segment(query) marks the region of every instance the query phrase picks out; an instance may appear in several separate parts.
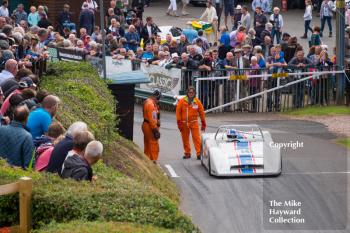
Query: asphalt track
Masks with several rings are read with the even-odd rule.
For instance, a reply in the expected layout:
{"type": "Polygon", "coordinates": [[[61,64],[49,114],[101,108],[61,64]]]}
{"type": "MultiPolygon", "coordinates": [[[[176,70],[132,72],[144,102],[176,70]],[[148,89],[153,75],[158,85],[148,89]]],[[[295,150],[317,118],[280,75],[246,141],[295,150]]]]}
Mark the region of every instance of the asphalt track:
{"type": "MultiPolygon", "coordinates": [[[[261,115],[233,114],[207,115],[208,132],[214,132],[219,124],[255,123],[270,131],[275,142],[298,142],[303,143],[303,147],[294,150],[290,148],[282,150],[282,174],[278,177],[256,178],[211,178],[208,173],[194,157],[189,160],[182,160],[182,144],[176,124],[174,113],[162,112],[161,125],[160,155],[159,162],[169,176],[179,176],[172,178],[180,188],[182,200],[181,207],[186,214],[190,216],[203,233],[259,233],[263,232],[331,233],[350,232],[348,227],[349,199],[347,193],[349,185],[348,158],[349,152],[341,146],[337,145],[332,142],[335,137],[324,125],[307,121],[291,120],[269,114],[261,115]],[[269,212],[277,210],[298,210],[302,212],[281,215],[285,219],[289,219],[290,223],[270,223],[281,216],[269,212]],[[300,202],[300,206],[286,206],[284,201],[300,202]],[[270,205],[271,201],[282,202],[285,206],[279,207],[270,205]]],[[[143,136],[140,130],[142,119],[140,106],[135,108],[134,142],[143,148],[143,136]]]]}

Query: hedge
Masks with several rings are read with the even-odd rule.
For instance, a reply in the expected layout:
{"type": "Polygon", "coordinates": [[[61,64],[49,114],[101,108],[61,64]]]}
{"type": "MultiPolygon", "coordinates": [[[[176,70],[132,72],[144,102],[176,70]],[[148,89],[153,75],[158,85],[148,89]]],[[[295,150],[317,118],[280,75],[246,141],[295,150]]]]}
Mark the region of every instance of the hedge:
{"type": "Polygon", "coordinates": [[[99,76],[95,69],[88,63],[58,62],[60,63],[51,63],[46,74],[41,83],[41,88],[46,90],[55,95],[59,96],[62,101],[60,108],[56,117],[66,128],[72,123],[79,120],[86,122],[98,140],[102,141],[105,147],[104,158],[104,162],[126,175],[137,179],[138,181],[147,183],[155,186],[173,200],[177,202],[179,198],[177,188],[161,170],[146,158],[142,151],[131,142],[119,136],[115,130],[116,121],[115,112],[115,100],[104,81],[99,76]]]}
{"type": "Polygon", "coordinates": [[[41,229],[35,231],[32,233],[73,233],[71,232],[78,233],[177,233],[172,230],[168,230],[163,228],[157,228],[152,226],[146,225],[139,225],[127,223],[105,222],[90,222],[74,221],[67,223],[61,224],[53,223],[46,226],[41,229]]]}
{"type": "MultiPolygon", "coordinates": [[[[31,171],[23,171],[22,169],[9,167],[4,160],[0,160],[0,185],[10,183],[17,181],[20,177],[27,176],[32,178],[34,183],[32,202],[32,219],[36,229],[53,221],[60,222],[68,222],[73,220],[92,221],[104,221],[135,222],[141,224],[150,224],[155,226],[178,230],[184,232],[191,232],[196,230],[189,218],[183,215],[179,210],[176,203],[167,197],[154,187],[138,182],[133,179],[121,175],[102,163],[95,164],[94,171],[98,178],[97,182],[79,182],[69,179],[61,179],[57,175],[46,173],[39,173],[31,171]]],[[[0,196],[0,226],[6,226],[18,224],[19,213],[18,202],[18,195],[0,196]]]]}
{"type": "Polygon", "coordinates": [[[145,225],[139,225],[127,223],[105,222],[91,222],[73,221],[73,222],[57,224],[58,223],[52,223],[46,226],[41,229],[33,231],[33,233],[72,233],[70,232],[79,233],[177,233],[172,230],[145,225]]]}

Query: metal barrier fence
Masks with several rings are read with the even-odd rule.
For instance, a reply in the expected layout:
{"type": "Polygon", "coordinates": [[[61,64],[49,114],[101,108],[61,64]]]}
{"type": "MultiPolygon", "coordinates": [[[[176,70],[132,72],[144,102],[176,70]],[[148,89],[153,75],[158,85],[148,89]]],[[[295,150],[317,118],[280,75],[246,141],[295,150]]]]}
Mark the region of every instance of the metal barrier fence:
{"type": "Polygon", "coordinates": [[[329,105],[336,104],[336,93],[337,83],[340,81],[339,74],[345,71],[337,71],[335,67],[310,67],[302,69],[290,68],[268,70],[264,69],[246,69],[216,70],[211,72],[198,70],[182,70],[182,90],[186,90],[190,85],[195,86],[197,90],[197,95],[203,103],[205,109],[213,109],[223,111],[237,111],[260,112],[285,111],[310,105],[329,105]],[[227,105],[222,108],[216,108],[223,105],[227,105]],[[227,103],[232,103],[228,107],[227,103]]]}
{"type": "MultiPolygon", "coordinates": [[[[342,101],[349,105],[350,85],[350,81],[343,70],[335,66],[311,66],[304,68],[298,68],[292,67],[265,69],[216,69],[211,71],[196,69],[181,69],[181,89],[179,95],[184,94],[189,86],[196,86],[197,91],[197,95],[202,102],[206,110],[216,108],[216,111],[237,111],[260,112],[285,111],[296,108],[312,105],[332,105],[337,103],[336,94],[338,84],[341,80],[339,74],[344,74],[346,82],[345,94],[342,101]],[[217,108],[228,103],[233,104],[219,109],[217,108]]],[[[136,70],[140,69],[140,61],[132,62],[132,69],[136,70]]]]}

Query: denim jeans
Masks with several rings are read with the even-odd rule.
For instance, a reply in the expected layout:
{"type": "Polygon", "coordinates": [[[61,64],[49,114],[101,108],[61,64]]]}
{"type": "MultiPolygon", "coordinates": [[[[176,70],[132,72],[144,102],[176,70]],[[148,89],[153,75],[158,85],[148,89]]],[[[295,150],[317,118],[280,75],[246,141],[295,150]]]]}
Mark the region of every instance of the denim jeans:
{"type": "Polygon", "coordinates": [[[272,43],[274,43],[274,38],[276,35],[276,43],[278,44],[280,43],[281,35],[282,33],[278,30],[275,28],[273,28],[271,34],[272,43]]]}
{"type": "Polygon", "coordinates": [[[304,24],[305,31],[304,32],[306,36],[308,31],[309,29],[312,33],[313,31],[311,27],[310,28],[311,20],[306,20],[305,19],[304,24]]]}
{"type": "Polygon", "coordinates": [[[331,34],[332,30],[332,21],[331,23],[332,17],[328,16],[323,16],[321,19],[321,33],[323,33],[324,28],[326,20],[329,28],[329,31],[331,34]]]}

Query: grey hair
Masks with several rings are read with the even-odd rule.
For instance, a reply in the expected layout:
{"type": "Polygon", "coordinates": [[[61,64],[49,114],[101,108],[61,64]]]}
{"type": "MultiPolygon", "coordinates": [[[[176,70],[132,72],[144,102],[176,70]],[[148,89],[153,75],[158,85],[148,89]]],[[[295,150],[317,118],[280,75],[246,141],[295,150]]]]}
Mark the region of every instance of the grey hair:
{"type": "Polygon", "coordinates": [[[85,155],[88,157],[92,158],[96,158],[101,156],[103,152],[103,144],[99,141],[92,141],[88,143],[85,149],[85,155]]]}
{"type": "Polygon", "coordinates": [[[67,135],[72,136],[76,133],[82,131],[87,131],[88,129],[88,127],[86,123],[81,121],[77,121],[70,125],[70,126],[67,131],[67,135]]]}

